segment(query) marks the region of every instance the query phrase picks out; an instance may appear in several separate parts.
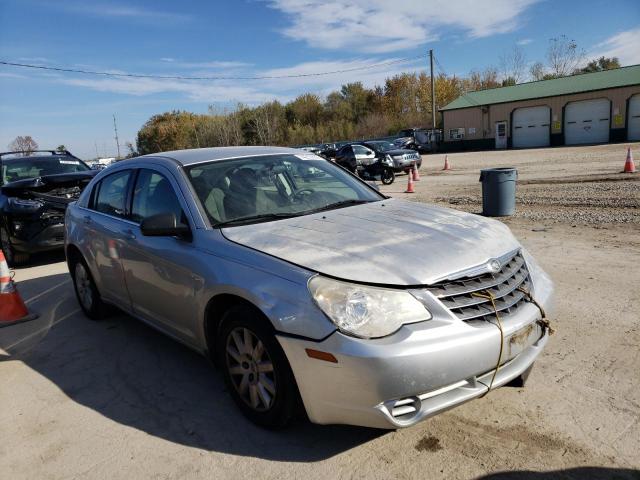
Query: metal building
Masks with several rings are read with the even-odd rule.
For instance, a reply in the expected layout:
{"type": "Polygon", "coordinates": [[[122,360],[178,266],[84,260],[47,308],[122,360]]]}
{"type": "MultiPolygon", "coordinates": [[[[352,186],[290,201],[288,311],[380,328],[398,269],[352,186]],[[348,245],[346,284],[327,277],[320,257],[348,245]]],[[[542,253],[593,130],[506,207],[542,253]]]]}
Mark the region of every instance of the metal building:
{"type": "Polygon", "coordinates": [[[442,108],[445,150],[456,150],[543,147],[547,146],[591,144],[640,140],[640,64],[611,70],[577,75],[473,92],[464,95],[442,108]]]}

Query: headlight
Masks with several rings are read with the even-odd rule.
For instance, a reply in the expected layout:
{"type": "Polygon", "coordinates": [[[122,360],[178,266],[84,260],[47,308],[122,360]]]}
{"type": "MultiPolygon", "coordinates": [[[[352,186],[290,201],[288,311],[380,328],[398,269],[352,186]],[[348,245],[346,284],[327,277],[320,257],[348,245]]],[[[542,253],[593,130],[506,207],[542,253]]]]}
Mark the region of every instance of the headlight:
{"type": "Polygon", "coordinates": [[[385,157],[385,163],[388,165],[392,166],[394,163],[393,158],[388,154],[386,154],[385,157]]]}
{"type": "Polygon", "coordinates": [[[373,287],[338,281],[319,276],[315,276],[309,281],[308,286],[310,292],[315,301],[321,309],[342,332],[361,338],[375,338],[387,336],[395,332],[403,325],[428,320],[432,317],[430,313],[423,304],[407,291],[373,287]]]}
{"type": "Polygon", "coordinates": [[[40,202],[35,200],[21,199],[13,197],[8,197],[8,205],[12,211],[17,212],[35,212],[43,206],[42,202],[40,202]]]}

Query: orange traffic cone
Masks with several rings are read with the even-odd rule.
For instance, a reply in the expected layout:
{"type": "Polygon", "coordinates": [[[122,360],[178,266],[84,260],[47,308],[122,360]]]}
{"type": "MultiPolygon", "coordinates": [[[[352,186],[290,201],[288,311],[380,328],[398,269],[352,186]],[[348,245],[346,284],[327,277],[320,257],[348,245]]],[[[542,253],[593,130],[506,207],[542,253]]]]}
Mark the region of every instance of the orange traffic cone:
{"type": "Polygon", "coordinates": [[[628,147],[626,159],[623,172],[621,173],[636,173],[636,170],[635,165],[630,147],[628,147]]]}
{"type": "Polygon", "coordinates": [[[451,170],[450,164],[449,164],[448,160],[448,156],[446,155],[445,154],[445,159],[444,166],[443,170],[451,170]]]}
{"type": "Polygon", "coordinates": [[[414,182],[419,181],[420,181],[420,177],[416,163],[413,164],[412,172],[413,180],[414,182]]]}
{"type": "Polygon", "coordinates": [[[414,183],[412,171],[413,170],[409,170],[408,175],[408,179],[407,190],[403,193],[414,193],[414,183]]]}
{"type": "Polygon", "coordinates": [[[3,252],[0,249],[0,327],[8,326],[17,323],[35,319],[38,315],[30,315],[24,303],[16,289],[13,281],[3,252]]]}

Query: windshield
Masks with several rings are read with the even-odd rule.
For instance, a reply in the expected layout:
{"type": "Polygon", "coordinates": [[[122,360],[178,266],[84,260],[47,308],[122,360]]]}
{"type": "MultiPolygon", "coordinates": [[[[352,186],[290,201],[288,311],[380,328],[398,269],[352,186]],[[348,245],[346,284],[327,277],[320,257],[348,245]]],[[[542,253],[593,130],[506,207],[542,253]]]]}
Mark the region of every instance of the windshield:
{"type": "Polygon", "coordinates": [[[383,152],[395,149],[397,149],[396,145],[390,142],[378,141],[380,142],[370,142],[368,145],[375,150],[379,152],[383,152]]]}
{"type": "Polygon", "coordinates": [[[281,218],[304,215],[319,211],[361,203],[382,200],[382,196],[341,168],[329,162],[309,154],[294,155],[285,154],[242,158],[195,165],[186,169],[196,193],[213,225],[236,225],[274,220],[281,218]]]}
{"type": "Polygon", "coordinates": [[[82,172],[91,170],[86,164],[78,159],[65,157],[56,157],[36,158],[24,157],[5,160],[1,162],[2,184],[20,180],[30,179],[44,176],[60,174],[82,172]]]}

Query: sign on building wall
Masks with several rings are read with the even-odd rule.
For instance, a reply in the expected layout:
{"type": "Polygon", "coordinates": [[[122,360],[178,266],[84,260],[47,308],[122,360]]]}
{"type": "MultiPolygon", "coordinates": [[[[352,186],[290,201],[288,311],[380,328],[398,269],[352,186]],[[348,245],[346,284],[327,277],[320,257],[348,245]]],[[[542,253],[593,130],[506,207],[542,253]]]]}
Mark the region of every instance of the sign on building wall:
{"type": "Polygon", "coordinates": [[[619,127],[625,126],[624,125],[624,119],[623,115],[618,113],[619,114],[615,114],[613,120],[614,126],[619,127]]]}

